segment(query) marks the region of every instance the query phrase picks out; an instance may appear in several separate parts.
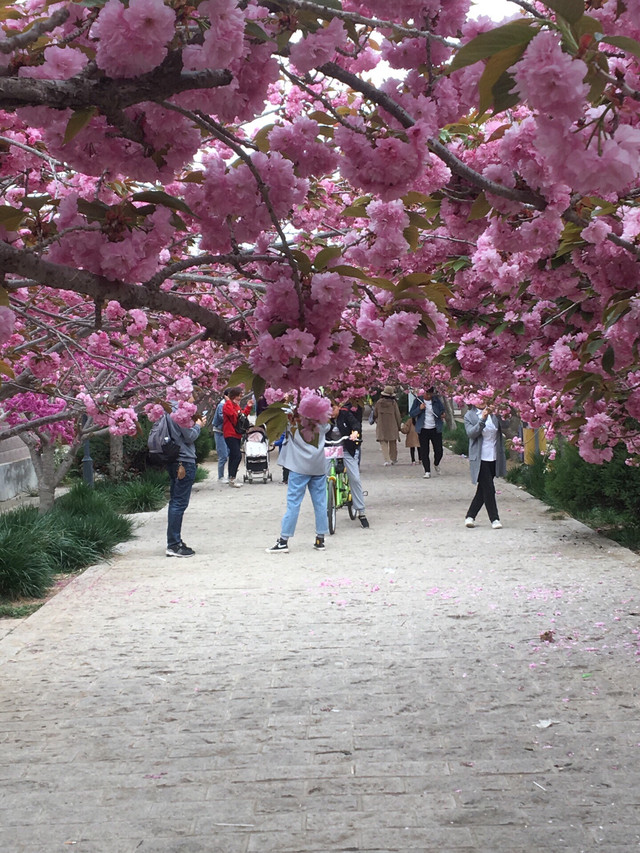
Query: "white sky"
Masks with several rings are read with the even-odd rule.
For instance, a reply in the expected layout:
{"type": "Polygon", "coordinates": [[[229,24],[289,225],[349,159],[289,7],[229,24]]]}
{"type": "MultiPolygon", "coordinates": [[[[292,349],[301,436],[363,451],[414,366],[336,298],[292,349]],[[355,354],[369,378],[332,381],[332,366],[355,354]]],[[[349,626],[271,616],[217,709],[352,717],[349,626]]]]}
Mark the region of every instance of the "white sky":
{"type": "Polygon", "coordinates": [[[475,18],[485,14],[495,20],[501,20],[506,16],[510,16],[518,11],[518,7],[506,0],[475,0],[472,4],[470,12],[470,16],[475,18]]]}

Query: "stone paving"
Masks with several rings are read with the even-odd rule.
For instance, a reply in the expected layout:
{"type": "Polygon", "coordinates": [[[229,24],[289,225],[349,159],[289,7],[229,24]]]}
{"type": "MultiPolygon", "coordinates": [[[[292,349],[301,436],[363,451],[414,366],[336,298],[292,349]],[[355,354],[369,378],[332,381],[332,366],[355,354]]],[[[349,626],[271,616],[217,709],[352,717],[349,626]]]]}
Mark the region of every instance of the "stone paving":
{"type": "Polygon", "coordinates": [[[367,851],[371,853],[560,853],[623,853],[640,848],[640,704],[640,559],[569,519],[556,518],[538,501],[500,480],[498,499],[504,530],[492,530],[485,515],[473,531],[462,522],[472,493],[466,460],[446,454],[441,475],[425,481],[402,447],[401,464],[387,469],[368,430],[362,468],[371,528],[365,531],[342,510],[325,552],[313,552],[313,517],[307,497],[289,555],[265,555],[278,533],[285,497],[278,466],[272,463],[273,482],[232,490],[209,479],[196,487],[182,533],[198,555],[186,561],[164,557],[166,511],[139,517],[138,538],[109,563],[89,568],[30,618],[6,627],[0,642],[0,851],[6,853],[314,853],[318,851],[367,851]]]}

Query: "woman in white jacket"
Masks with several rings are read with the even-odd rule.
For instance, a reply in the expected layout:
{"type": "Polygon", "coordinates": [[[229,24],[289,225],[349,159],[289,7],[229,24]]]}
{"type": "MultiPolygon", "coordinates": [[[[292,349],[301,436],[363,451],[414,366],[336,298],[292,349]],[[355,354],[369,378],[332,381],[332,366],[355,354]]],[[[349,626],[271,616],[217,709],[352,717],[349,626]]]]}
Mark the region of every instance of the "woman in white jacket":
{"type": "Polygon", "coordinates": [[[494,480],[495,476],[504,477],[506,473],[506,458],[503,429],[509,424],[494,413],[493,407],[487,405],[481,412],[476,406],[470,406],[464,418],[465,429],[469,440],[469,449],[468,453],[472,483],[477,485],[477,490],[466,514],[465,525],[473,529],[478,512],[485,505],[493,529],[502,529],[496,502],[494,480]]]}

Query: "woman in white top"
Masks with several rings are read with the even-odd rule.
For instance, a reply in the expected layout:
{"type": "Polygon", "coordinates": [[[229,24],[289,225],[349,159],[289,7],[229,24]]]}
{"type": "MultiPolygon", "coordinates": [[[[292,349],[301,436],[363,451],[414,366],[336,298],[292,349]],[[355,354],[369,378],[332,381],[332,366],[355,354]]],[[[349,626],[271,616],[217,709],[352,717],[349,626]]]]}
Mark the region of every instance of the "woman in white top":
{"type": "Polygon", "coordinates": [[[484,504],[493,529],[502,529],[496,502],[494,480],[495,476],[504,477],[506,473],[506,456],[504,446],[503,429],[509,421],[504,421],[494,413],[493,407],[487,406],[480,412],[475,406],[471,406],[465,415],[464,422],[467,435],[469,439],[469,455],[471,479],[472,483],[477,485],[477,490],[466,514],[465,525],[470,528],[474,528],[476,516],[484,504]]]}

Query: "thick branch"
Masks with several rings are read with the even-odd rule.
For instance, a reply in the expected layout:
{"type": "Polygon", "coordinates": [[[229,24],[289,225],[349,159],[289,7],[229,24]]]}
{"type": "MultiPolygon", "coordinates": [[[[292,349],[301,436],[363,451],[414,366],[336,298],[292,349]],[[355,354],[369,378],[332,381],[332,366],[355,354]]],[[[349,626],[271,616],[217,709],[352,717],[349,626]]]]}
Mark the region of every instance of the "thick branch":
{"type": "Polygon", "coordinates": [[[144,101],[156,102],[164,100],[178,93],[193,89],[209,89],[228,85],[233,77],[228,70],[210,70],[194,72],[183,72],[181,54],[173,53],[157,68],[147,74],[130,79],[95,78],[79,74],[67,80],[50,80],[22,77],[0,78],[0,109],[12,110],[22,106],[47,106],[57,110],[71,109],[75,111],[96,107],[106,115],[115,115],[125,108],[144,101]]]}
{"type": "Polygon", "coordinates": [[[100,300],[115,300],[124,308],[147,308],[187,318],[207,329],[209,337],[227,344],[233,344],[243,339],[244,335],[230,329],[225,321],[218,314],[203,307],[198,303],[166,291],[152,289],[146,286],[110,280],[90,272],[50,262],[39,258],[31,252],[20,250],[0,241],[0,271],[17,274],[32,280],[36,283],[60,290],[70,290],[100,300]]]}
{"type": "Polygon", "coordinates": [[[68,19],[70,12],[66,7],[58,10],[49,18],[35,23],[26,30],[0,42],[0,53],[8,54],[17,49],[23,48],[36,41],[42,35],[53,30],[62,24],[68,19]]]}

